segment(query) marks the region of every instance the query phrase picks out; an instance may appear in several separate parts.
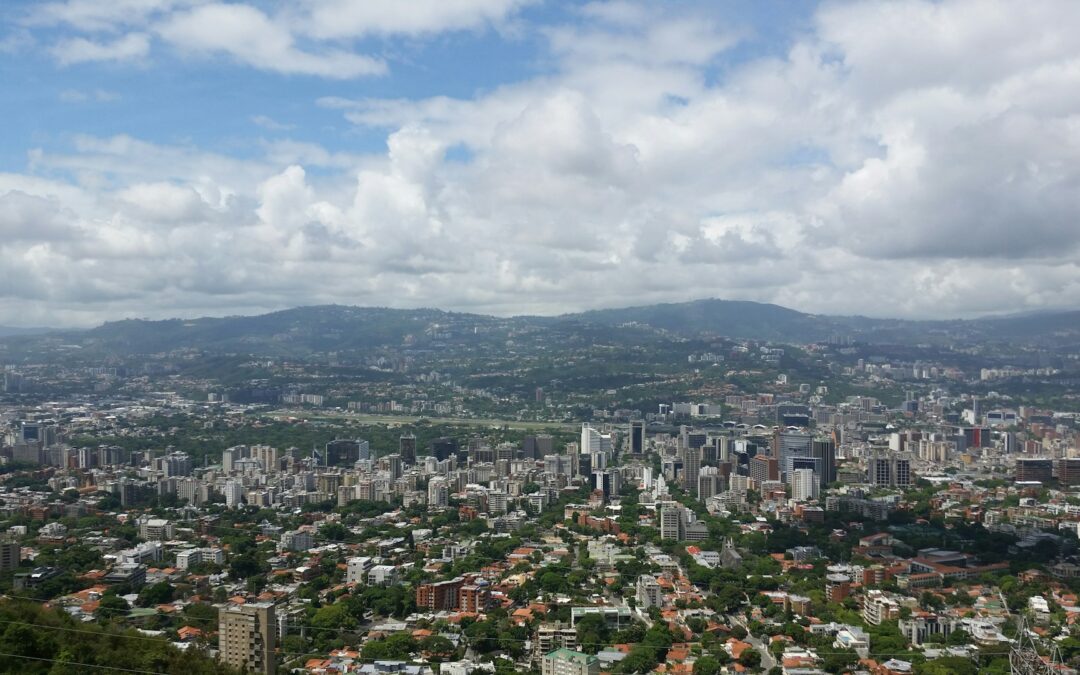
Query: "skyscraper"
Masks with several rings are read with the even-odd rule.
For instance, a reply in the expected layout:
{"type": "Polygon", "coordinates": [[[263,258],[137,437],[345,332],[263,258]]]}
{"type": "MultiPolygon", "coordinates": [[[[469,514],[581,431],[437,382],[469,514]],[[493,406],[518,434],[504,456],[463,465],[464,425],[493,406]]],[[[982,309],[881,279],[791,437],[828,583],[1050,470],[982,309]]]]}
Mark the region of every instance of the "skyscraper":
{"type": "Polygon", "coordinates": [[[818,476],[810,469],[804,468],[794,469],[791,481],[792,491],[792,498],[797,501],[805,501],[816,499],[819,493],[818,476]]]}
{"type": "Polygon", "coordinates": [[[591,454],[602,453],[606,455],[610,453],[612,446],[611,434],[603,434],[587,423],[582,424],[580,451],[583,454],[591,454]]]}
{"type": "Polygon", "coordinates": [[[701,467],[701,456],[702,452],[700,446],[696,447],[691,446],[684,449],[683,474],[683,486],[691,495],[698,496],[698,479],[701,467]]]}
{"type": "Polygon", "coordinates": [[[277,627],[274,606],[270,603],[254,603],[233,607],[228,607],[220,611],[219,634],[220,658],[224,663],[241,671],[272,675],[276,672],[276,662],[274,652],[277,627]]]}
{"type": "Polygon", "coordinates": [[[402,434],[399,439],[399,454],[403,463],[407,465],[413,465],[416,461],[416,437],[412,434],[402,434]]]}
{"type": "Polygon", "coordinates": [[[644,421],[638,420],[630,421],[630,452],[634,454],[641,454],[644,452],[645,432],[645,426],[644,421]]]}
{"type": "Polygon", "coordinates": [[[811,453],[814,458],[819,460],[818,468],[819,472],[820,487],[824,489],[837,480],[836,463],[836,447],[835,443],[832,439],[824,438],[813,440],[811,453]]]}

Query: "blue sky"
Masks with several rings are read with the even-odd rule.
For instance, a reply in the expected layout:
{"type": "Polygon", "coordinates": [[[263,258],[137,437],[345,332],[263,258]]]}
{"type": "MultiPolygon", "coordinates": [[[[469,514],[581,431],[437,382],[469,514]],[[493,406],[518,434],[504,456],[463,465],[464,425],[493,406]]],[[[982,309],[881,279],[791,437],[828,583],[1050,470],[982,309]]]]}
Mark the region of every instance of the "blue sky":
{"type": "Polygon", "coordinates": [[[323,302],[440,307],[502,314],[561,311],[709,297],[766,300],[813,312],[921,317],[962,316],[1076,306],[1080,300],[1076,183],[1080,169],[1076,129],[1080,9],[1045,0],[1017,3],[988,0],[799,3],[772,1],[638,3],[505,0],[305,0],[291,3],[194,0],[4,2],[0,16],[0,254],[5,258],[0,324],[89,325],[105,319],[252,312],[323,302]]]}
{"type": "MultiPolygon", "coordinates": [[[[185,54],[174,48],[155,45],[146,58],[111,62],[90,61],[61,66],[48,48],[81,32],[60,24],[26,32],[42,3],[38,0],[19,0],[2,6],[9,41],[34,40],[6,54],[0,65],[0,105],[10,130],[0,140],[1,168],[11,171],[24,170],[29,148],[63,148],[73,133],[106,136],[125,133],[148,141],[225,148],[236,155],[254,151],[260,138],[285,137],[360,152],[378,152],[385,148],[385,132],[358,130],[316,103],[323,97],[374,98],[422,98],[439,95],[461,98],[552,72],[556,68],[542,33],[545,27],[582,23],[581,2],[530,2],[505,18],[512,26],[477,25],[436,35],[362,38],[349,43],[358,52],[378,55],[387,62],[387,74],[342,81],[307,75],[288,75],[239,64],[229,58],[185,54]]],[[[782,55],[796,32],[805,26],[814,4],[767,0],[735,2],[710,8],[707,3],[682,3],[683,10],[710,17],[749,37],[708,65],[709,77],[722,78],[726,68],[765,55],[782,55]]],[[[90,31],[91,35],[116,36],[115,30],[90,31]]]]}

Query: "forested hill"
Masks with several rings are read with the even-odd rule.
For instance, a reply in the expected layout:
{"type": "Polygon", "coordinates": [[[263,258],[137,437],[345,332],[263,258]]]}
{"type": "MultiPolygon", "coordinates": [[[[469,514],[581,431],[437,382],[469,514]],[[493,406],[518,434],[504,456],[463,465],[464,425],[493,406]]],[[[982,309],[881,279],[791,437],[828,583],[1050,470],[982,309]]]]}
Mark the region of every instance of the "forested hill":
{"type": "Polygon", "coordinates": [[[377,349],[381,347],[462,345],[500,350],[517,335],[548,331],[553,339],[594,339],[598,330],[610,335],[615,328],[625,340],[691,338],[715,336],[802,344],[837,339],[880,344],[934,344],[950,346],[999,342],[1047,347],[1071,347],[1080,344],[1080,311],[969,320],[921,321],[807,314],[772,304],[711,299],[698,301],[590,311],[553,317],[521,316],[506,318],[429,309],[363,308],[337,305],[302,307],[260,315],[151,321],[134,319],[110,322],[89,330],[2,337],[10,353],[46,346],[99,353],[140,354],[166,352],[181,349],[273,356],[377,349]]]}

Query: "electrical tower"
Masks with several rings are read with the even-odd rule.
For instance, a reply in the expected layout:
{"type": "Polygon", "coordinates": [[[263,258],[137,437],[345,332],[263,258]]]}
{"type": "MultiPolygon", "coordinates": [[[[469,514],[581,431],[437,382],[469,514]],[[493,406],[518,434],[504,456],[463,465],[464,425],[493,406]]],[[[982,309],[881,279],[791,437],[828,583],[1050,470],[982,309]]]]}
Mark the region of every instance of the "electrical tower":
{"type": "Polygon", "coordinates": [[[1033,640],[1027,628],[1025,618],[1021,615],[1018,620],[1016,641],[1010,650],[1009,657],[1010,666],[1012,675],[1056,675],[1058,672],[1055,666],[1061,661],[1055,644],[1049,663],[1038,654],[1033,640]]]}

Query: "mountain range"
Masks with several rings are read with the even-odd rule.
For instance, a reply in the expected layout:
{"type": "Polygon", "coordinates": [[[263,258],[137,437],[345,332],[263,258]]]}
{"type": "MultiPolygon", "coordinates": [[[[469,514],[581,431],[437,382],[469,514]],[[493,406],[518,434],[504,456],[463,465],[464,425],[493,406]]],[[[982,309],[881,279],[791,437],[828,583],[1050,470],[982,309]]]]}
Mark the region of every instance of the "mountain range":
{"type": "Polygon", "coordinates": [[[966,320],[922,321],[808,314],[776,305],[744,301],[709,300],[598,310],[552,317],[520,316],[506,318],[429,309],[366,308],[336,305],[301,307],[259,315],[160,320],[131,319],[112,322],[87,330],[54,331],[42,336],[37,329],[12,335],[0,331],[0,339],[10,347],[30,347],[38,342],[73,345],[85,350],[118,353],[153,353],[188,348],[224,353],[291,354],[373,348],[453,338],[464,340],[479,336],[531,330],[580,330],[594,336],[596,329],[645,332],[677,339],[719,337],[801,344],[838,339],[863,343],[956,345],[998,343],[1058,348],[1080,345],[1080,310],[966,320]]]}

